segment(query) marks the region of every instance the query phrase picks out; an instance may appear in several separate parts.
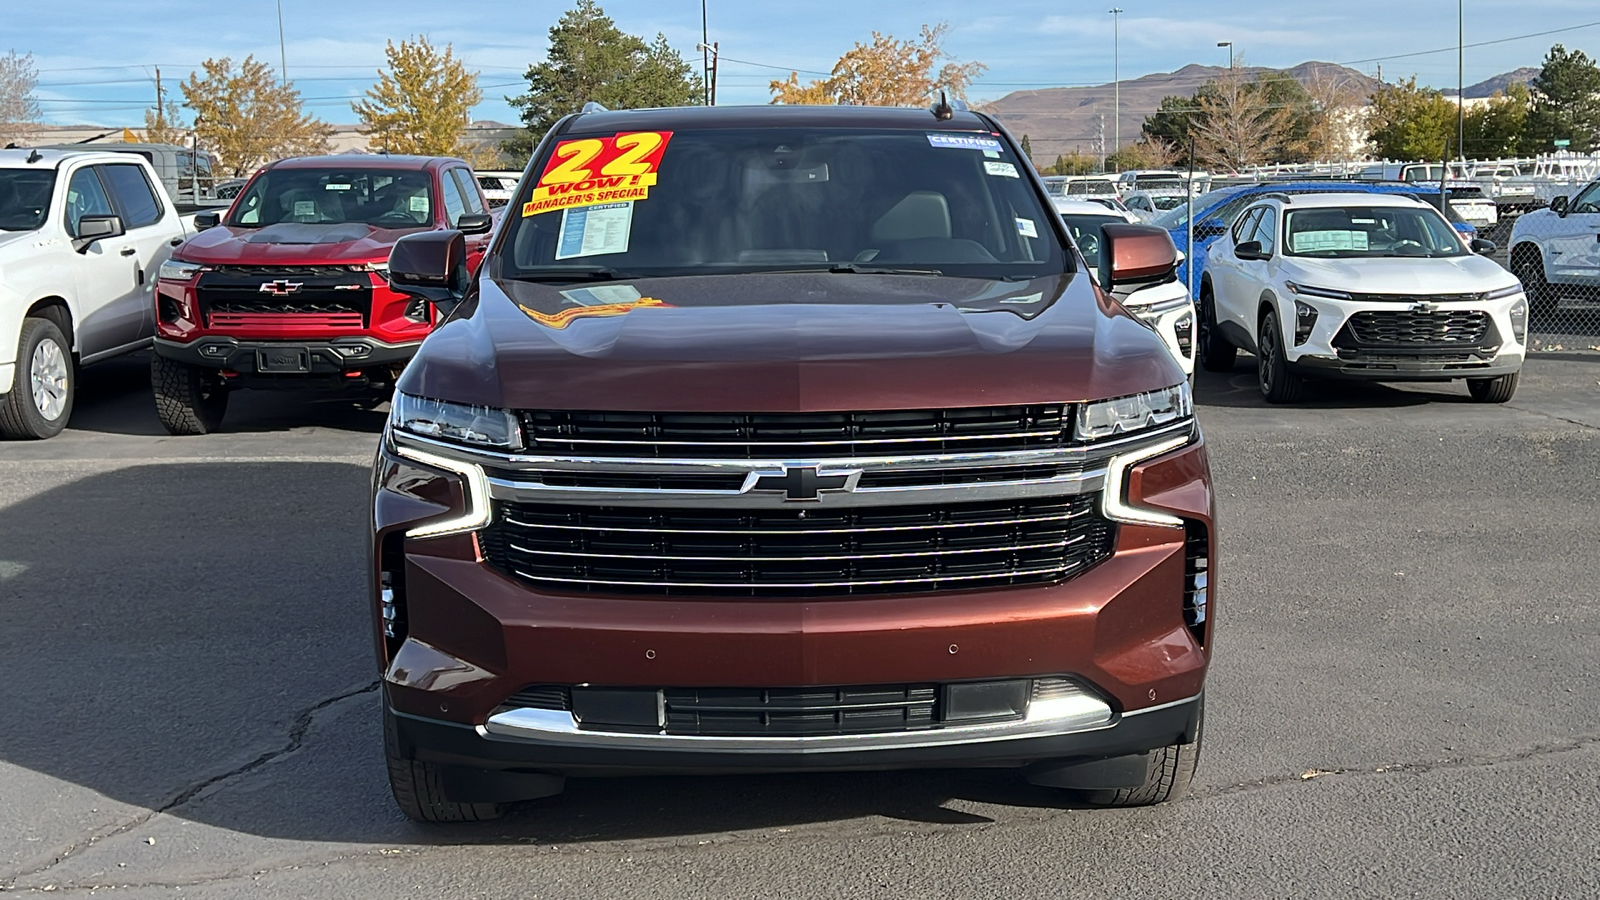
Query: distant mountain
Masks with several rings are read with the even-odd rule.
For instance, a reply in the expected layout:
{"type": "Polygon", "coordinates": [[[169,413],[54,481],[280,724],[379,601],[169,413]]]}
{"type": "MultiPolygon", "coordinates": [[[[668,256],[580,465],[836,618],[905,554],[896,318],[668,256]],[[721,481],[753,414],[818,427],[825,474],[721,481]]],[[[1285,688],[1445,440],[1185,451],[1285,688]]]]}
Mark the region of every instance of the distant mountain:
{"type": "MultiPolygon", "coordinates": [[[[1503,73],[1464,88],[1462,92],[1465,98],[1470,99],[1488,98],[1499,92],[1503,92],[1509,84],[1516,83],[1526,85],[1539,75],[1541,70],[1536,67],[1523,67],[1507,73],[1503,73]]],[[[1450,97],[1455,95],[1454,89],[1448,89],[1443,92],[1450,97]]]]}
{"type": "MultiPolygon", "coordinates": [[[[1102,119],[1106,150],[1112,149],[1114,83],[1088,87],[1063,87],[1017,91],[985,105],[1017,136],[1028,134],[1036,162],[1051,162],[1056,155],[1076,151],[1095,153],[1097,124],[1102,119]]],[[[1191,64],[1174,72],[1153,74],[1121,82],[1121,139],[1124,144],[1137,141],[1144,118],[1155,111],[1164,97],[1171,95],[1191,96],[1202,85],[1227,73],[1226,67],[1191,64]]],[[[1352,81],[1362,93],[1371,93],[1382,83],[1356,70],[1330,63],[1309,61],[1282,71],[1307,84],[1319,77],[1352,81]]],[[[1244,72],[1252,74],[1274,71],[1263,67],[1241,67],[1244,72]]]]}

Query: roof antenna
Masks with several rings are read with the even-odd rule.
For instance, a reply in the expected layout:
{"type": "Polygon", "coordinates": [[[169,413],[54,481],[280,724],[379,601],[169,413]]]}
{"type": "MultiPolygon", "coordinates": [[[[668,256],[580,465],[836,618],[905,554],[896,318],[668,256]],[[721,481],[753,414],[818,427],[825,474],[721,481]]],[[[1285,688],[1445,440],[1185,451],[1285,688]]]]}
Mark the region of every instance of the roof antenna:
{"type": "Polygon", "coordinates": [[[35,163],[42,159],[42,156],[37,149],[32,149],[25,161],[26,163],[31,164],[35,163]]]}
{"type": "Polygon", "coordinates": [[[948,101],[944,90],[941,89],[938,102],[931,110],[935,118],[940,121],[947,121],[953,118],[954,110],[948,101]]]}

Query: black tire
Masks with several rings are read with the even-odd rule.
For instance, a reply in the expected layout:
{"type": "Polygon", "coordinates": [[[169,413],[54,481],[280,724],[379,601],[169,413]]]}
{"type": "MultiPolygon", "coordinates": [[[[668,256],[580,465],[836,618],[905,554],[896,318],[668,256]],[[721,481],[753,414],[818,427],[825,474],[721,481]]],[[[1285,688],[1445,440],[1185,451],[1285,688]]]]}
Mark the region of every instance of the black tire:
{"type": "Polygon", "coordinates": [[[1492,378],[1468,379],[1467,384],[1470,395],[1474,401],[1484,403],[1505,403],[1512,399],[1516,390],[1520,373],[1514,372],[1509,374],[1492,378]]]}
{"type": "Polygon", "coordinates": [[[1234,368],[1238,350],[1220,332],[1216,324],[1214,296],[1208,283],[1202,286],[1199,312],[1197,356],[1204,370],[1214,372],[1228,372],[1234,368]]]}
{"type": "Polygon", "coordinates": [[[450,800],[444,789],[442,773],[438,765],[409,758],[402,747],[393,714],[386,707],[383,711],[385,752],[389,781],[396,804],[407,817],[414,821],[429,823],[450,823],[493,820],[499,818],[505,811],[507,804],[493,803],[463,803],[450,800]]]}
{"type": "Polygon", "coordinates": [[[1536,247],[1525,244],[1512,250],[1512,271],[1522,284],[1528,300],[1531,312],[1541,314],[1553,312],[1556,306],[1556,295],[1547,280],[1541,255],[1536,247]]]}
{"type": "Polygon", "coordinates": [[[1298,402],[1304,394],[1304,379],[1291,370],[1283,352],[1283,338],[1275,311],[1269,309],[1263,314],[1257,336],[1258,352],[1258,382],[1262,395],[1269,403],[1282,404],[1298,402]]]}
{"type": "Polygon", "coordinates": [[[165,428],[173,435],[203,435],[216,431],[220,428],[227,406],[229,390],[218,371],[175,361],[156,354],[151,360],[151,383],[158,417],[165,428]]]}
{"type": "Polygon", "coordinates": [[[0,433],[9,438],[46,439],[59,434],[70,420],[75,394],[76,371],[67,339],[54,321],[39,317],[24,318],[20,334],[14,380],[0,405],[0,433]],[[51,377],[37,383],[33,376],[36,353],[51,372],[51,377]]]}
{"type": "Polygon", "coordinates": [[[1114,790],[1080,792],[1081,799],[1090,805],[1104,808],[1148,806],[1179,800],[1188,792],[1198,765],[1202,744],[1202,735],[1197,731],[1195,742],[1187,744],[1174,744],[1151,752],[1144,782],[1137,787],[1114,790]]]}

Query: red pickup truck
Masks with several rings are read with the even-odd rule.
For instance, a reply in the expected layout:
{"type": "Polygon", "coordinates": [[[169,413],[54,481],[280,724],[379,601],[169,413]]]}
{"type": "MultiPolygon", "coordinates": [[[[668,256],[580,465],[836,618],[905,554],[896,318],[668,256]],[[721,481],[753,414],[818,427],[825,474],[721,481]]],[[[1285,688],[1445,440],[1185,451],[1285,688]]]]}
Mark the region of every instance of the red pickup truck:
{"type": "Polygon", "coordinates": [[[390,250],[403,235],[450,228],[467,234],[467,267],[475,271],[494,223],[471,168],[460,159],[405,156],[343,155],[282,160],[262,168],[249,181],[226,214],[202,213],[195,221],[201,232],[178,247],[160,271],[151,380],[158,416],[171,434],[204,434],[220,427],[230,391],[242,388],[320,387],[375,397],[388,389],[440,316],[430,303],[390,290],[387,269],[390,250]]]}

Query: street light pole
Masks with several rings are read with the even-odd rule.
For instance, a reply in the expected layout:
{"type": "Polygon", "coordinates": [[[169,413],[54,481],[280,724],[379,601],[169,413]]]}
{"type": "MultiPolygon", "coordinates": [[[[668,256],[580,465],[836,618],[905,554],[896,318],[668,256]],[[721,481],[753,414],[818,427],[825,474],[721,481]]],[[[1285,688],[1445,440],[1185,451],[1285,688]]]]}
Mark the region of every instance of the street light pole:
{"type": "Polygon", "coordinates": [[[1458,90],[1457,94],[1458,110],[1458,157],[1465,161],[1464,142],[1464,64],[1464,0],[1458,0],[1458,90]]]}
{"type": "Polygon", "coordinates": [[[278,23],[280,35],[280,74],[283,84],[287,85],[286,53],[285,46],[282,7],[282,0],[277,0],[277,5],[278,23]]]}
{"type": "Polygon", "coordinates": [[[1108,11],[1114,18],[1114,120],[1113,155],[1120,150],[1120,33],[1119,29],[1121,8],[1117,7],[1108,11]]]}
{"type": "Polygon", "coordinates": [[[710,57],[708,33],[707,6],[707,0],[702,0],[702,39],[700,46],[703,52],[703,66],[702,70],[703,82],[703,97],[705,105],[711,105],[710,94],[710,57]]]}
{"type": "Polygon", "coordinates": [[[1221,41],[1216,43],[1218,48],[1225,47],[1228,49],[1229,61],[1228,68],[1231,73],[1234,65],[1233,60],[1233,42],[1229,41],[1221,41]]]}

